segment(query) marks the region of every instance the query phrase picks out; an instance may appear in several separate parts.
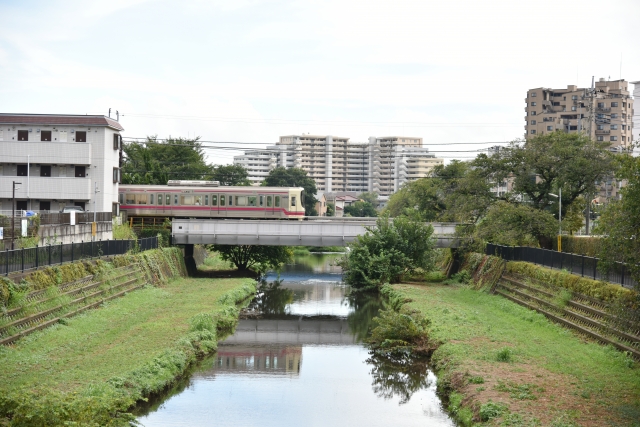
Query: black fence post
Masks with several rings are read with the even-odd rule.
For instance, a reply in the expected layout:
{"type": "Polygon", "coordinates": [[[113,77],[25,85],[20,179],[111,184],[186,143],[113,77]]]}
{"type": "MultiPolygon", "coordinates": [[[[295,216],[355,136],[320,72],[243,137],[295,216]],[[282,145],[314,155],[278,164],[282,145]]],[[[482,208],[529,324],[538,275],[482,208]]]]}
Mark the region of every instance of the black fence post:
{"type": "Polygon", "coordinates": [[[71,262],[74,262],[74,244],[75,243],[71,242],[71,262]]]}
{"type": "Polygon", "coordinates": [[[584,261],[585,257],[583,253],[581,256],[582,257],[581,272],[581,276],[584,277],[584,261]]]}
{"type": "Polygon", "coordinates": [[[35,252],[35,268],[37,269],[39,266],[39,262],[38,264],[39,258],[38,254],[39,252],[39,247],[40,246],[36,245],[35,252]]]}
{"type": "Polygon", "coordinates": [[[21,271],[24,272],[24,247],[22,247],[21,252],[21,271]]]}
{"type": "Polygon", "coordinates": [[[9,252],[8,247],[5,251],[6,255],[5,260],[6,258],[6,268],[5,275],[8,276],[9,270],[9,252]]]}
{"type": "Polygon", "coordinates": [[[622,263],[621,280],[621,285],[624,286],[625,272],[625,265],[626,264],[622,263]]]}
{"type": "Polygon", "coordinates": [[[51,259],[52,255],[52,244],[49,244],[48,247],[48,265],[51,265],[52,261],[51,259]]]}
{"type": "Polygon", "coordinates": [[[60,265],[64,264],[63,263],[63,245],[61,241],[60,246],[60,265]]]}
{"type": "Polygon", "coordinates": [[[597,260],[594,256],[593,261],[593,280],[596,280],[597,264],[597,260]]]}

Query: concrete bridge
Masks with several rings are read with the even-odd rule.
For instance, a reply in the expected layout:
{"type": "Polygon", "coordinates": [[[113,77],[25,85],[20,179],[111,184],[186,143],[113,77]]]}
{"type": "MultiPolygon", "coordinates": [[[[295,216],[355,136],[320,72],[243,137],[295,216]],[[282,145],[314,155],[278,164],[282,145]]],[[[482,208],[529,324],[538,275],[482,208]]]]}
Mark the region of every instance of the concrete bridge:
{"type": "MultiPolygon", "coordinates": [[[[173,243],[189,245],[196,244],[246,245],[301,246],[345,246],[366,232],[366,227],[376,227],[376,218],[339,218],[315,217],[304,221],[284,220],[198,219],[174,219],[172,223],[172,231],[173,243]]],[[[434,229],[433,236],[436,240],[436,246],[440,248],[458,247],[458,239],[454,236],[457,223],[430,223],[434,229]]]]}

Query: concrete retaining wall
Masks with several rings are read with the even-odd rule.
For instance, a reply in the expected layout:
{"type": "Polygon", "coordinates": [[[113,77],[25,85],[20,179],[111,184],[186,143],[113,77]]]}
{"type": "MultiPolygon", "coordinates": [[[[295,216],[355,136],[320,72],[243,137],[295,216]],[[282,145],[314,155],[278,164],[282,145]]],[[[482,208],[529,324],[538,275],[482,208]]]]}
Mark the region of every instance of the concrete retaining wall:
{"type": "MultiPolygon", "coordinates": [[[[40,226],[38,233],[40,237],[40,244],[44,245],[48,243],[64,244],[92,241],[91,228],[91,223],[86,224],[70,225],[46,225],[40,226]]],[[[112,222],[98,222],[97,225],[97,232],[94,240],[109,240],[113,238],[112,227],[112,222]]]]}

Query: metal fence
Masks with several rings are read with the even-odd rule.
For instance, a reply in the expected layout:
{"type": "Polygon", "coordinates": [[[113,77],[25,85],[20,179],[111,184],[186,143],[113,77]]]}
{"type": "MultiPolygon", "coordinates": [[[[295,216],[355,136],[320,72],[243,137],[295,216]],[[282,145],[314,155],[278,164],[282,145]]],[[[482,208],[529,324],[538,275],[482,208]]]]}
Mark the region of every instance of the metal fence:
{"type": "Polygon", "coordinates": [[[111,240],[87,242],[42,246],[12,250],[7,250],[0,252],[0,274],[8,275],[13,272],[23,271],[49,265],[59,265],[67,262],[113,255],[121,255],[134,248],[137,242],[140,251],[158,248],[158,236],[132,240],[111,240]]]}
{"type": "Polygon", "coordinates": [[[638,284],[633,280],[629,271],[625,264],[621,263],[617,263],[608,273],[603,273],[598,268],[599,259],[595,257],[530,247],[494,245],[490,243],[486,245],[485,254],[490,255],[497,256],[510,261],[522,261],[529,262],[554,269],[565,270],[572,274],[578,275],[596,280],[602,280],[618,284],[630,288],[634,287],[638,284]]]}

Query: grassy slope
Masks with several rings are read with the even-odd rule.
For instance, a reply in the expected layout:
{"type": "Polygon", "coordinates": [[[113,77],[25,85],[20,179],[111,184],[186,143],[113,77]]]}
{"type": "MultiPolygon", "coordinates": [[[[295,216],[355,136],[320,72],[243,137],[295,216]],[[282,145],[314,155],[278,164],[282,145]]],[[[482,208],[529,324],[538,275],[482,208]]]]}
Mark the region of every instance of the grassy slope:
{"type": "Polygon", "coordinates": [[[14,348],[0,347],[0,393],[5,393],[20,386],[44,386],[66,392],[72,391],[91,382],[100,382],[136,369],[172,345],[188,332],[190,318],[199,313],[210,313],[221,306],[218,300],[224,293],[252,281],[248,279],[178,279],[161,288],[148,287],[111,302],[103,308],[90,311],[83,315],[70,319],[67,326],[58,325],[20,340],[14,348]]]}
{"type": "Polygon", "coordinates": [[[544,425],[567,426],[576,424],[589,426],[616,425],[640,425],[640,367],[615,350],[593,343],[584,342],[567,330],[549,322],[541,315],[517,305],[503,298],[460,286],[432,285],[397,285],[393,287],[412,300],[410,306],[421,311],[432,321],[431,338],[443,343],[434,354],[433,360],[442,375],[459,379],[452,381],[453,388],[465,397],[461,406],[467,406],[467,419],[474,404],[476,415],[480,405],[490,400],[503,403],[516,415],[510,415],[518,423],[510,423],[503,417],[492,420],[495,425],[537,425],[535,418],[544,425]],[[515,397],[499,386],[499,381],[528,388],[532,391],[515,397]],[[483,377],[484,384],[469,384],[467,379],[460,380],[460,373],[483,377]],[[497,362],[498,352],[506,348],[511,351],[512,362],[497,362]]]}

